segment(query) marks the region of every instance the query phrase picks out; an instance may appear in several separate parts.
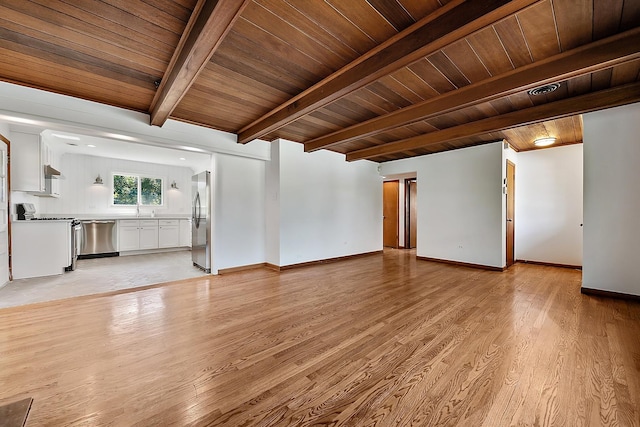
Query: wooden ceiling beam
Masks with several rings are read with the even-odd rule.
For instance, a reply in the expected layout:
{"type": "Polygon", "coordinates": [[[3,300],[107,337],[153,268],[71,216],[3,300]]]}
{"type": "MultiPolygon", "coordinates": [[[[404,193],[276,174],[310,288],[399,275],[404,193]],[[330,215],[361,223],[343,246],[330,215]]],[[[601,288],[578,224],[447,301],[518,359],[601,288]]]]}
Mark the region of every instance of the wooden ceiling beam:
{"type": "Polygon", "coordinates": [[[453,0],[436,11],[350,63],[313,86],[274,109],[259,119],[240,130],[237,142],[244,143],[259,138],[292,122],[305,115],[345,96],[388,74],[412,63],[499,20],[511,15],[540,0],[453,0]]]}
{"type": "Polygon", "coordinates": [[[475,105],[547,84],[560,81],[606,68],[635,59],[640,58],[640,27],[626,32],[555,55],[547,59],[530,64],[438,96],[410,106],[331,133],[327,135],[308,141],[304,145],[307,152],[330,147],[342,143],[362,138],[459,109],[475,105]]]}
{"type": "Polygon", "coordinates": [[[346,154],[347,161],[367,159],[390,154],[413,150],[435,144],[479,135],[492,132],[496,132],[511,128],[564,117],[632,103],[640,101],[640,82],[633,83],[540,105],[509,113],[476,121],[453,127],[369,148],[352,151],[346,154]]]}
{"type": "Polygon", "coordinates": [[[250,0],[199,0],[189,21],[179,44],[166,71],[150,107],[151,125],[162,126],[194,82],[199,74],[205,67],[233,24],[250,0]]]}

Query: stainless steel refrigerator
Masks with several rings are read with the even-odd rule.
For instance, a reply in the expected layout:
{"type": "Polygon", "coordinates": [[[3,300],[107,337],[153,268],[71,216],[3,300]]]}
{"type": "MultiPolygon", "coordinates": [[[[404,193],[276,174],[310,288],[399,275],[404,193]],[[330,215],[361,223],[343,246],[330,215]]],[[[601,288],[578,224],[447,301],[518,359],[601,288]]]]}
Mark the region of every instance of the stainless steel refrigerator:
{"type": "Polygon", "coordinates": [[[192,257],[193,265],[198,267],[208,273],[211,273],[211,244],[210,240],[211,230],[211,208],[210,196],[211,192],[210,181],[210,171],[205,171],[193,176],[192,179],[192,257]]]}

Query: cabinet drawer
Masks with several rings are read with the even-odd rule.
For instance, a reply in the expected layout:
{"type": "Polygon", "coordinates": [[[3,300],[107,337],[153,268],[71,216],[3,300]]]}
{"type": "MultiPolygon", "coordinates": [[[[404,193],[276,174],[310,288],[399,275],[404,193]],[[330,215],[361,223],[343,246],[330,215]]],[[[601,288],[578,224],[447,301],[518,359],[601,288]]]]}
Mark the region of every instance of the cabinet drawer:
{"type": "Polygon", "coordinates": [[[140,220],[139,222],[141,227],[157,227],[158,225],[158,220],[140,220]]]}
{"type": "Polygon", "coordinates": [[[160,226],[178,226],[179,224],[179,220],[158,220],[159,227],[160,226]]]}
{"type": "Polygon", "coordinates": [[[139,225],[139,221],[137,220],[119,220],[118,223],[120,227],[138,227],[139,225]]]}

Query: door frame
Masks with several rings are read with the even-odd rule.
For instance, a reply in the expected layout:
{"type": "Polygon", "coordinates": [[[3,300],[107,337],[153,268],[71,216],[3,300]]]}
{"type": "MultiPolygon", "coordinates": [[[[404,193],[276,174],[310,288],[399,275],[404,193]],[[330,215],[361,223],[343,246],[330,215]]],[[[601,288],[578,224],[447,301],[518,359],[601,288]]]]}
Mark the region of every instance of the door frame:
{"type": "Polygon", "coordinates": [[[6,193],[5,191],[7,214],[7,229],[8,247],[7,251],[8,257],[8,273],[9,281],[13,281],[12,268],[12,250],[11,227],[12,223],[11,218],[10,200],[11,194],[11,164],[10,160],[11,156],[11,145],[10,140],[5,137],[4,135],[0,134],[0,140],[7,145],[7,152],[6,161],[7,165],[6,172],[6,193]]]}
{"type": "Polygon", "coordinates": [[[505,179],[506,194],[505,209],[505,267],[508,268],[516,262],[515,250],[515,186],[516,164],[509,160],[506,160],[505,179]],[[513,172],[513,180],[510,184],[509,175],[509,169],[511,168],[513,172]],[[510,224],[513,232],[509,233],[510,224]],[[511,251],[511,260],[509,256],[511,251]]]}
{"type": "MultiPolygon", "coordinates": [[[[417,236],[416,239],[416,245],[414,246],[411,245],[411,209],[413,205],[417,202],[411,198],[411,189],[413,185],[417,185],[417,178],[405,178],[404,183],[404,193],[405,197],[404,204],[404,248],[411,249],[417,246],[417,236]]],[[[417,228],[417,213],[416,215],[416,230],[417,228]]],[[[417,192],[416,197],[417,199],[417,192]]],[[[417,205],[416,208],[417,211],[417,205]]]]}

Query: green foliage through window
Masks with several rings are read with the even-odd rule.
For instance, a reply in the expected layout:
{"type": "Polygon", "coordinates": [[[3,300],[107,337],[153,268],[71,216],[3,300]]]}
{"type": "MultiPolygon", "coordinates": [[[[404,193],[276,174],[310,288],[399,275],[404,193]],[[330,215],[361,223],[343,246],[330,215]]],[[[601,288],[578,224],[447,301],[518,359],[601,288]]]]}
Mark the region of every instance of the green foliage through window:
{"type": "Polygon", "coordinates": [[[140,185],[141,189],[140,193],[141,197],[141,205],[162,205],[162,180],[155,178],[148,178],[142,177],[140,180],[140,185]]]}
{"type": "Polygon", "coordinates": [[[113,205],[134,205],[161,206],[163,203],[163,180],[160,178],[155,178],[143,177],[135,175],[127,175],[113,174],[113,205]]]}

